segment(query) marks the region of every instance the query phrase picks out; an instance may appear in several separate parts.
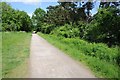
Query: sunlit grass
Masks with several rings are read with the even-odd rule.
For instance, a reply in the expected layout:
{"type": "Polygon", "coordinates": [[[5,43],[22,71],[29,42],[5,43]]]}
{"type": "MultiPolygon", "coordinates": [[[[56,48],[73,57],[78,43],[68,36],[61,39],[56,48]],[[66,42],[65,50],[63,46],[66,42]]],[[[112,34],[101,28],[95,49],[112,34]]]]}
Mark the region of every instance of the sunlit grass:
{"type": "MultiPolygon", "coordinates": [[[[10,75],[14,72],[15,73],[13,70],[18,67],[23,63],[24,63],[24,62],[29,56],[30,47],[31,33],[19,32],[3,32],[2,35],[2,77],[11,77],[11,76],[7,76],[10,75]]],[[[19,71],[18,69],[19,75],[19,76],[24,74],[21,72],[23,71],[19,71]]],[[[15,76],[13,74],[12,77],[19,77],[17,76],[15,76]]]]}
{"type": "Polygon", "coordinates": [[[0,80],[2,77],[2,32],[0,32],[0,80]]]}

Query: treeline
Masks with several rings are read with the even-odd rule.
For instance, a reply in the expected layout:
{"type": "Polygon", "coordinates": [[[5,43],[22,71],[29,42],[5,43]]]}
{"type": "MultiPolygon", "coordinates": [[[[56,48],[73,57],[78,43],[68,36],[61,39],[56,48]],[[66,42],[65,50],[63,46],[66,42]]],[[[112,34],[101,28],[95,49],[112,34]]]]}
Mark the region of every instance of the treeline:
{"type": "Polygon", "coordinates": [[[36,9],[32,17],[32,21],[34,24],[34,29],[38,31],[40,31],[47,34],[53,34],[58,36],[62,36],[68,38],[80,37],[82,39],[89,40],[87,41],[94,42],[102,42],[107,44],[110,46],[115,45],[119,45],[120,43],[120,36],[119,38],[120,32],[120,8],[117,6],[120,6],[120,2],[100,2],[99,8],[97,13],[93,16],[92,15],[91,10],[94,9],[95,3],[96,2],[59,2],[59,5],[53,6],[51,6],[47,7],[47,12],[46,12],[40,8],[36,9]]]}
{"type": "Polygon", "coordinates": [[[100,2],[99,8],[97,13],[96,14],[92,16],[91,10],[95,8],[95,2],[59,2],[58,1],[59,5],[47,7],[47,12],[46,12],[40,8],[37,8],[34,12],[31,19],[30,18],[26,12],[13,9],[10,5],[4,2],[2,2],[1,1],[0,6],[2,6],[2,18],[1,16],[2,24],[2,31],[25,31],[27,32],[32,31],[34,30],[38,32],[39,31],[46,34],[53,34],[58,36],[62,36],[66,38],[71,38],[78,37],[82,39],[84,39],[91,42],[100,42],[108,44],[110,46],[115,45],[119,45],[120,43],[120,36],[119,38],[120,32],[120,10],[119,5],[120,7],[120,2],[100,2]]]}
{"type": "Polygon", "coordinates": [[[2,9],[0,12],[2,13],[1,21],[2,19],[2,24],[0,23],[2,27],[2,29],[1,27],[2,31],[24,31],[28,32],[32,30],[32,26],[31,28],[32,24],[31,20],[29,16],[26,12],[18,10],[13,9],[10,5],[4,2],[0,2],[0,5],[2,9]]]}

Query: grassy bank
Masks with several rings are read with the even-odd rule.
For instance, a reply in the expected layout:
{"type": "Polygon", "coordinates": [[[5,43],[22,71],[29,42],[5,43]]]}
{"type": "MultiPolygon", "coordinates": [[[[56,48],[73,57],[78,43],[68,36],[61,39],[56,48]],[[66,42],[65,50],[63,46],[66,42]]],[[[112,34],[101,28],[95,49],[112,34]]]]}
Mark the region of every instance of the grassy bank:
{"type": "Polygon", "coordinates": [[[0,80],[2,77],[2,33],[0,31],[0,80]]]}
{"type": "Polygon", "coordinates": [[[31,37],[31,33],[19,32],[3,32],[2,35],[2,77],[22,77],[26,75],[27,71],[25,67],[27,66],[27,63],[26,63],[29,56],[30,44],[31,37]]]}
{"type": "Polygon", "coordinates": [[[118,50],[117,46],[116,48],[108,48],[107,45],[100,43],[89,43],[83,40],[81,40],[78,38],[67,38],[59,37],[52,35],[47,35],[39,33],[37,33],[41,36],[46,39],[46,40],[60,49],[73,58],[79,61],[88,66],[89,66],[90,69],[94,72],[97,77],[104,78],[116,78],[120,77],[118,76],[120,68],[118,66],[116,62],[117,55],[118,51],[118,50]]]}

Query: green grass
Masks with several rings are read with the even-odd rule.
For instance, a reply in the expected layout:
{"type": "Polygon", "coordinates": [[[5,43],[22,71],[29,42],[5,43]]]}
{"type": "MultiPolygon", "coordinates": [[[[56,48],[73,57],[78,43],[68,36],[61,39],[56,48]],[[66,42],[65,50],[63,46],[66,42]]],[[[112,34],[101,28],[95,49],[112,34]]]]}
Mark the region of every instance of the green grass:
{"type": "Polygon", "coordinates": [[[2,77],[2,33],[0,31],[0,80],[2,77]]]}
{"type": "Polygon", "coordinates": [[[23,71],[25,71],[23,68],[28,65],[26,64],[25,63],[29,56],[30,47],[31,33],[19,32],[3,32],[2,35],[2,77],[21,77],[21,75],[25,75],[27,73],[23,71]],[[23,66],[24,67],[18,68],[19,66],[23,66]],[[18,74],[17,76],[13,74],[18,74]],[[24,66],[22,65],[25,64],[24,66]]]}
{"type": "Polygon", "coordinates": [[[57,47],[76,60],[81,62],[86,65],[93,71],[96,76],[96,77],[103,78],[116,78],[120,77],[118,75],[120,72],[119,73],[120,68],[118,66],[116,62],[117,52],[118,54],[118,50],[117,46],[116,48],[108,48],[107,45],[100,43],[89,43],[83,40],[81,40],[77,38],[67,38],[59,37],[52,35],[48,35],[40,33],[37,33],[44,38],[49,42],[57,47]]]}

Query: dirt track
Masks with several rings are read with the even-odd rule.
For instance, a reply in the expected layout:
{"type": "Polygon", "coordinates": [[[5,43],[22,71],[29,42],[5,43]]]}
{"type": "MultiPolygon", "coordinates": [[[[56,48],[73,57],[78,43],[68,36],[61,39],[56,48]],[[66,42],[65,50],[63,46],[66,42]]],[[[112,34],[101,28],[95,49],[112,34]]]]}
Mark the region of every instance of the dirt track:
{"type": "Polygon", "coordinates": [[[45,40],[41,37],[36,34],[32,34],[31,46],[30,63],[29,71],[30,75],[29,78],[95,78],[95,77],[88,68],[87,69],[84,65],[80,64],[72,59],[68,56],[62,52],[61,51],[50,44],[45,40]]]}

